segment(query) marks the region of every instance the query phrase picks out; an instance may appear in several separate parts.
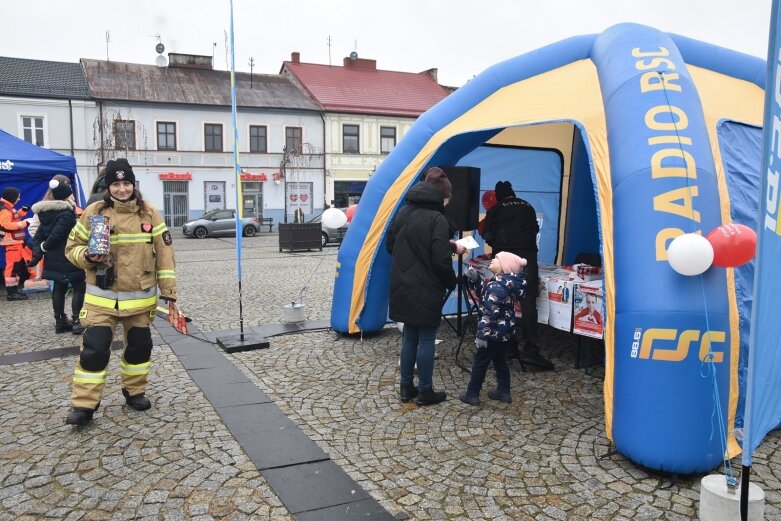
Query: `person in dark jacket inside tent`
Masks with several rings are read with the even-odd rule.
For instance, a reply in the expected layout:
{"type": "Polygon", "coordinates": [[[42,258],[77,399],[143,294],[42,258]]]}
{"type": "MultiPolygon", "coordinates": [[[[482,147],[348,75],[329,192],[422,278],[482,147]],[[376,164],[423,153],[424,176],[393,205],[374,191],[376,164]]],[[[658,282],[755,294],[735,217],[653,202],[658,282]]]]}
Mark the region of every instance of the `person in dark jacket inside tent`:
{"type": "Polygon", "coordinates": [[[399,211],[388,231],[386,246],[392,257],[390,278],[389,315],[391,319],[404,324],[400,363],[400,400],[406,402],[415,399],[418,405],[432,405],[446,400],[446,392],[438,392],[433,389],[433,373],[436,333],[441,320],[441,311],[447,291],[455,288],[457,281],[452,265],[451,253],[463,253],[463,248],[450,242],[451,228],[444,214],[444,206],[450,202],[453,187],[442,168],[433,167],[426,170],[425,179],[412,187],[406,194],[407,205],[399,211]],[[417,362],[419,387],[415,386],[413,380],[414,368],[417,362]]]}

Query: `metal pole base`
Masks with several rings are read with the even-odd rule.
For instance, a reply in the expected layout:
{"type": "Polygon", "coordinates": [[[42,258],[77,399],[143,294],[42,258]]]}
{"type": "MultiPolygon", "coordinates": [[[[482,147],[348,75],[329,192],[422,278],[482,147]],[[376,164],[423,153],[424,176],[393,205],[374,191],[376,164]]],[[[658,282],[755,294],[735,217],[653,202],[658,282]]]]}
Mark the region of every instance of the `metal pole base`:
{"type": "Polygon", "coordinates": [[[266,349],[270,347],[269,341],[264,337],[253,335],[246,335],[235,335],[217,338],[217,343],[225,352],[230,353],[254,350],[259,349],[266,349]]]}

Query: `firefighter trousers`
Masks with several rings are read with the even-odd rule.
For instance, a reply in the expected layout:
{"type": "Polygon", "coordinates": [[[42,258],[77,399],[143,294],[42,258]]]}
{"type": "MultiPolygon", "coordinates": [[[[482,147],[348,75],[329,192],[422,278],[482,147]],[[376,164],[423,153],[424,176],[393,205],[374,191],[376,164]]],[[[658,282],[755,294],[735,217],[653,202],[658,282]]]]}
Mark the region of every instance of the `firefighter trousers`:
{"type": "Polygon", "coordinates": [[[80,320],[85,329],[83,336],[79,359],[74,370],[71,403],[73,407],[95,410],[100,402],[107,375],[107,369],[114,332],[118,322],[122,320],[124,332],[124,348],[120,362],[120,373],[122,388],[126,390],[131,397],[145,392],[151,365],[150,360],[152,348],[151,332],[149,326],[154,319],[155,314],[154,310],[123,317],[118,317],[90,309],[80,311],[80,320]]]}

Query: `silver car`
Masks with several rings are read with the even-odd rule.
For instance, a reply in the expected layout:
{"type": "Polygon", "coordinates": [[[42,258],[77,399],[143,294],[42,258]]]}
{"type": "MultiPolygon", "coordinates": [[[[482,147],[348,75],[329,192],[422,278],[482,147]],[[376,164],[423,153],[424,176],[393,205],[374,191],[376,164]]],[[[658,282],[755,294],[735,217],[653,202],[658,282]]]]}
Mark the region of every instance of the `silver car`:
{"type": "MultiPolygon", "coordinates": [[[[235,210],[223,209],[206,212],[202,217],[185,223],[182,229],[184,235],[190,237],[194,237],[202,239],[210,236],[229,235],[235,235],[235,210]]],[[[260,225],[258,217],[254,215],[242,218],[242,235],[250,238],[260,231],[260,225]]]]}
{"type": "Polygon", "coordinates": [[[322,230],[321,243],[322,246],[326,246],[330,243],[337,244],[341,244],[344,237],[347,232],[350,223],[348,222],[339,228],[333,228],[328,226],[324,223],[322,223],[322,213],[313,218],[307,222],[321,223],[322,230]]]}

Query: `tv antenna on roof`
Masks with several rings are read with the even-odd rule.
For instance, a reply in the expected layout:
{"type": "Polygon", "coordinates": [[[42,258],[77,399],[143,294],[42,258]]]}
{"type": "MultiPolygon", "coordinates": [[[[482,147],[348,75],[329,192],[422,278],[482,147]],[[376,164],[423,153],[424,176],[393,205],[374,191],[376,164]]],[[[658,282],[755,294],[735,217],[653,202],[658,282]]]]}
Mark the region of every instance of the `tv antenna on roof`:
{"type": "Polygon", "coordinates": [[[108,29],[105,33],[106,48],[107,60],[108,61],[110,61],[109,56],[109,48],[110,36],[110,32],[108,29]]]}

